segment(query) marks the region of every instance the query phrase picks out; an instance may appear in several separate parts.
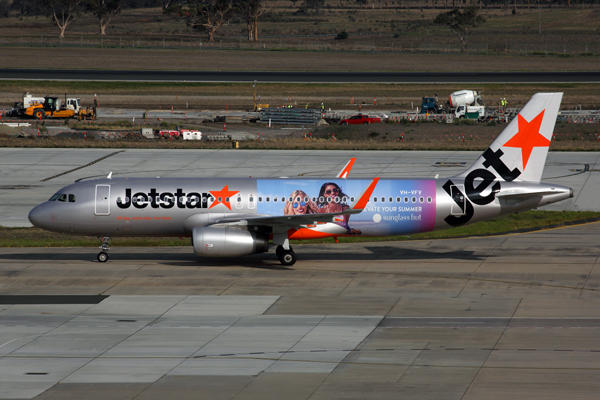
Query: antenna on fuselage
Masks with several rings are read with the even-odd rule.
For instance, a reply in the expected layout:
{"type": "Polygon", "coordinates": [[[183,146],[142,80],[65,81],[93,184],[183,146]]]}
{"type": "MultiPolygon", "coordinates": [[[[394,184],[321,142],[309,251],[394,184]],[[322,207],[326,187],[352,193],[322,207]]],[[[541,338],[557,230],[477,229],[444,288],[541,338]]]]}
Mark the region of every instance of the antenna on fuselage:
{"type": "Polygon", "coordinates": [[[107,179],[112,179],[112,171],[108,174],[107,179]]]}

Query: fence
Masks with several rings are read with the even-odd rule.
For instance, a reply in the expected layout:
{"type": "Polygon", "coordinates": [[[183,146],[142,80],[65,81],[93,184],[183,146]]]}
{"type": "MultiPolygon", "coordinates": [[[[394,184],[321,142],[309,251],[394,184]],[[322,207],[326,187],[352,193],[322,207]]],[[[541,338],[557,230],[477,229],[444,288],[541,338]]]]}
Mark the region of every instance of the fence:
{"type": "MultiPolygon", "coordinates": [[[[62,39],[57,36],[42,35],[36,36],[5,36],[0,38],[0,46],[82,47],[97,48],[215,49],[234,50],[293,50],[392,53],[453,54],[461,53],[461,46],[456,42],[443,44],[428,39],[428,36],[401,36],[397,38],[387,35],[350,34],[352,40],[334,40],[334,35],[316,37],[316,35],[303,35],[288,37],[264,37],[255,42],[239,37],[226,37],[217,39],[213,42],[207,42],[204,37],[185,36],[175,37],[160,37],[152,36],[138,37],[124,36],[68,35],[62,39]]],[[[466,54],[496,54],[530,56],[587,56],[600,55],[600,42],[594,41],[587,43],[560,43],[549,40],[545,43],[537,41],[529,43],[522,41],[514,43],[480,43],[472,41],[467,48],[466,54]]]]}

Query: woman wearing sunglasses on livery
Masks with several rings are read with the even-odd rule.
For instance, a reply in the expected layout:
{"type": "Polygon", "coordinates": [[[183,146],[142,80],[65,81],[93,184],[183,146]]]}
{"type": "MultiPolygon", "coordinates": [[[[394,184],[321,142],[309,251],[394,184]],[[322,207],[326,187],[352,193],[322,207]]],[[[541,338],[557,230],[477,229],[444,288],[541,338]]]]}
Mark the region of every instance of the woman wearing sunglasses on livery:
{"type": "MultiPolygon", "coordinates": [[[[319,208],[317,212],[320,213],[334,213],[343,211],[349,208],[348,202],[349,198],[336,183],[328,182],[323,184],[320,190],[318,199],[317,200],[317,204],[319,208]]],[[[361,234],[361,230],[349,228],[348,222],[350,215],[344,215],[344,222],[336,222],[337,224],[346,228],[349,235],[356,235],[361,234]]]]}
{"type": "Polygon", "coordinates": [[[288,198],[284,207],[284,215],[307,214],[314,214],[319,212],[317,206],[308,196],[305,192],[300,190],[295,190],[288,198]]]}

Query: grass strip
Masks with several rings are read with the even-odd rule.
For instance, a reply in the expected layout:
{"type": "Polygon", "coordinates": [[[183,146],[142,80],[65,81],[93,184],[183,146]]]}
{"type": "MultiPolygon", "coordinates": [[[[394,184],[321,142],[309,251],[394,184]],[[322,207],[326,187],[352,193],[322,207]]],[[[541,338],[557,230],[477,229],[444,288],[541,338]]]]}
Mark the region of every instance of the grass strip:
{"type": "MultiPolygon", "coordinates": [[[[339,237],[339,243],[436,239],[468,237],[473,236],[485,236],[524,232],[567,226],[591,222],[600,221],[600,212],[574,212],[540,211],[534,210],[498,218],[448,230],[437,231],[406,236],[401,236],[377,238],[367,237],[339,237]]],[[[75,236],[49,232],[36,228],[18,228],[0,227],[0,247],[92,247],[100,245],[100,241],[95,237],[75,236]]],[[[190,238],[127,238],[116,237],[111,239],[111,247],[126,246],[190,246],[190,238]]],[[[333,239],[324,239],[295,242],[295,244],[304,243],[331,243],[333,239]]]]}

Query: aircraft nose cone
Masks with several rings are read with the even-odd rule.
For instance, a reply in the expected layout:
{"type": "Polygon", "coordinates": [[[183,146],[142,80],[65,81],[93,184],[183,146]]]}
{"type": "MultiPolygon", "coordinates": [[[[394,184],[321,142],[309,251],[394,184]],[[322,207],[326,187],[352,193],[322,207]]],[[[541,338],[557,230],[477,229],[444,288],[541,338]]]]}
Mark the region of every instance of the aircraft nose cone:
{"type": "Polygon", "coordinates": [[[31,210],[28,216],[29,221],[35,226],[38,227],[43,227],[43,216],[44,214],[41,206],[36,206],[35,208],[31,210]]]}

